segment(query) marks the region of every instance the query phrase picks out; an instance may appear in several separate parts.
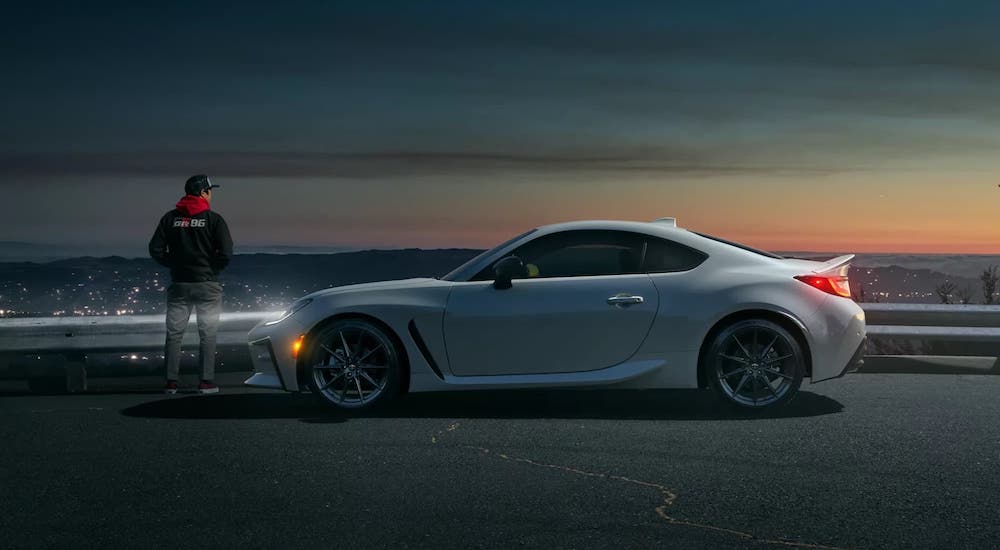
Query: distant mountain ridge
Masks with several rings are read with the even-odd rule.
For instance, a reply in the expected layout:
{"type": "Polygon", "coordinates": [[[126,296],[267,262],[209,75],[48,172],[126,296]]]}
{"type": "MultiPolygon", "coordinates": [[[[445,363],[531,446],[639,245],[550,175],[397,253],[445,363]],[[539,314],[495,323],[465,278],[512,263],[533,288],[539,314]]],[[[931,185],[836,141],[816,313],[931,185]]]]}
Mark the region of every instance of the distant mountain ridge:
{"type": "MultiPolygon", "coordinates": [[[[872,267],[885,268],[893,266],[914,270],[923,269],[953,277],[976,279],[991,265],[1000,265],[1000,255],[934,254],[860,253],[851,264],[855,267],[872,267]]],[[[59,261],[70,261],[80,258],[104,258],[117,257],[125,259],[147,259],[146,250],[141,246],[99,246],[65,245],[11,241],[0,241],[0,263],[21,263],[25,262],[44,263],[59,261]],[[80,253],[86,249],[88,253],[80,253]]],[[[235,247],[236,255],[328,255],[373,250],[390,251],[406,250],[411,251],[456,250],[446,248],[432,249],[381,247],[286,245],[249,245],[235,247]]],[[[794,251],[776,252],[782,256],[825,260],[842,254],[833,252],[794,251]]]]}
{"type": "MultiPolygon", "coordinates": [[[[0,262],[45,262],[76,257],[87,256],[81,253],[82,247],[70,245],[60,245],[40,243],[33,243],[14,241],[0,241],[0,262]]],[[[87,247],[103,256],[111,256],[118,252],[125,252],[115,247],[87,247]]]]}
{"type": "MultiPolygon", "coordinates": [[[[984,270],[993,265],[1000,265],[1000,255],[942,254],[899,254],[877,253],[858,253],[852,262],[852,266],[859,267],[885,268],[895,266],[906,269],[915,270],[926,270],[940,273],[954,277],[978,279],[984,270]]],[[[837,253],[793,252],[778,252],[782,256],[810,259],[824,259],[842,255],[837,253]]]]}
{"type": "MultiPolygon", "coordinates": [[[[479,253],[479,250],[460,249],[410,250],[371,250],[330,254],[237,254],[219,278],[225,286],[224,308],[229,311],[267,310],[279,309],[299,297],[317,290],[349,284],[418,277],[440,277],[479,253]]],[[[57,260],[49,262],[0,262],[0,315],[65,315],[135,313],[162,313],[164,308],[163,292],[169,281],[169,271],[152,260],[111,256],[102,258],[88,257],[57,260]]]]}

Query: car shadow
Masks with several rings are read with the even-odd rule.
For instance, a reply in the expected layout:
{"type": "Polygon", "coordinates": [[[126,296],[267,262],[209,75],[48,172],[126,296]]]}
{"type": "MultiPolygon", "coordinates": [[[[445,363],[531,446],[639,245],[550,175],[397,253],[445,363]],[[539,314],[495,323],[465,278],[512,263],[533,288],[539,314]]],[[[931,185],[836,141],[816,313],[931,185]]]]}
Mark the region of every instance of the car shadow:
{"type": "Polygon", "coordinates": [[[242,394],[224,394],[212,396],[171,397],[144,403],[121,410],[124,416],[148,418],[205,419],[298,419],[307,423],[341,423],[356,418],[449,418],[531,419],[538,418],[565,419],[652,420],[722,420],[813,417],[838,413],[844,409],[841,403],[829,397],[809,392],[801,392],[789,403],[774,410],[743,412],[723,405],[709,391],[689,390],[608,390],[592,391],[570,390],[491,390],[411,394],[377,410],[360,413],[341,412],[323,407],[311,395],[276,393],[242,394]]]}

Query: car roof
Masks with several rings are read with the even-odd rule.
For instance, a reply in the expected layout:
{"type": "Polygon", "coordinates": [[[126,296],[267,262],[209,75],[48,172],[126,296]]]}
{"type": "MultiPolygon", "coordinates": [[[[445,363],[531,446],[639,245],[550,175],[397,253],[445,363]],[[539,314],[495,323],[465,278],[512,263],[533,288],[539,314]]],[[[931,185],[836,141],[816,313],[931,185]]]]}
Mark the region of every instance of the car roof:
{"type": "Polygon", "coordinates": [[[701,249],[709,253],[718,249],[720,243],[705,238],[684,228],[677,227],[671,223],[616,220],[581,220],[551,224],[538,227],[532,237],[572,230],[600,230],[623,231],[647,234],[675,241],[679,243],[701,249]]]}
{"type": "Polygon", "coordinates": [[[539,226],[537,229],[539,233],[552,233],[570,230],[590,229],[595,230],[619,230],[654,234],[675,235],[686,230],[669,223],[629,221],[625,220],[579,220],[539,226]]]}

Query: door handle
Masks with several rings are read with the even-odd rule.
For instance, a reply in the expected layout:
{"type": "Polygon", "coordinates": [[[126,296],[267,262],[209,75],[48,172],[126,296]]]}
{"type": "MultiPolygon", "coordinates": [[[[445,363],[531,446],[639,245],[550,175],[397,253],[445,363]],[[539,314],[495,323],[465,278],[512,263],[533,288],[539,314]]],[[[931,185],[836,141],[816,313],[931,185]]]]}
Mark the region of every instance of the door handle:
{"type": "Polygon", "coordinates": [[[620,307],[625,307],[631,305],[640,304],[644,302],[644,298],[642,296],[625,294],[621,294],[610,297],[606,300],[609,305],[620,307]]]}

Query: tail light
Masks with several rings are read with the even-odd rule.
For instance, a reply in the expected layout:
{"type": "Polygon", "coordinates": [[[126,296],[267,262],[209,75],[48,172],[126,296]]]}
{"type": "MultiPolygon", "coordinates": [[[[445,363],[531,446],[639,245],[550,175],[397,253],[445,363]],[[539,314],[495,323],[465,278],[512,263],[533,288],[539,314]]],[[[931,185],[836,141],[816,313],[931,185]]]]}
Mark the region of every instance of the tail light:
{"type": "Polygon", "coordinates": [[[848,277],[840,275],[831,276],[815,275],[801,275],[794,278],[813,287],[833,295],[847,298],[851,298],[851,294],[848,277]]]}

